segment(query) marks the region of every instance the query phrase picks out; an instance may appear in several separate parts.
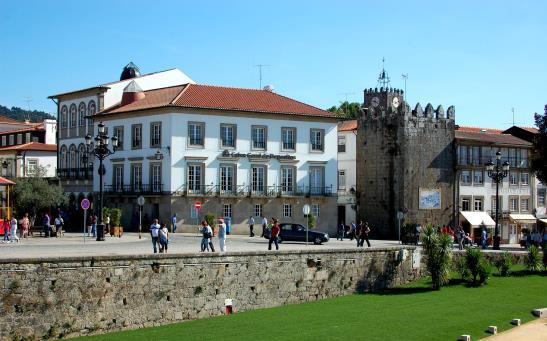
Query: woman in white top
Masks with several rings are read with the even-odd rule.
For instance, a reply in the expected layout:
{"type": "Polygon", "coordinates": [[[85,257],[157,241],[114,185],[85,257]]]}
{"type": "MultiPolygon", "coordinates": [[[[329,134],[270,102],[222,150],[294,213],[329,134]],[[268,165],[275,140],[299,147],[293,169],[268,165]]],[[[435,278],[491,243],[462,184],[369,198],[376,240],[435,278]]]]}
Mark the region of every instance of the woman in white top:
{"type": "Polygon", "coordinates": [[[158,232],[159,238],[159,252],[162,253],[167,253],[168,245],[168,230],[165,223],[162,223],[160,228],[158,232]]]}
{"type": "Polygon", "coordinates": [[[18,242],[19,242],[19,238],[17,236],[17,220],[14,215],[13,215],[10,223],[11,237],[11,241],[15,240],[18,242]]]}

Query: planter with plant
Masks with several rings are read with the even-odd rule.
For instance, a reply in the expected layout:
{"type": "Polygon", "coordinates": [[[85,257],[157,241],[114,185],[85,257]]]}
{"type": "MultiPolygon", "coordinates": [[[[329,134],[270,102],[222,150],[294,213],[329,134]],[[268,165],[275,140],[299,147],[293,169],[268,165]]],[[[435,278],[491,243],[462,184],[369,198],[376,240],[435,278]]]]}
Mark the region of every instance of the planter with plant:
{"type": "Polygon", "coordinates": [[[117,208],[113,208],[111,209],[110,210],[110,235],[112,236],[116,236],[121,237],[123,233],[123,228],[121,225],[121,213],[122,213],[121,209],[117,208]]]}

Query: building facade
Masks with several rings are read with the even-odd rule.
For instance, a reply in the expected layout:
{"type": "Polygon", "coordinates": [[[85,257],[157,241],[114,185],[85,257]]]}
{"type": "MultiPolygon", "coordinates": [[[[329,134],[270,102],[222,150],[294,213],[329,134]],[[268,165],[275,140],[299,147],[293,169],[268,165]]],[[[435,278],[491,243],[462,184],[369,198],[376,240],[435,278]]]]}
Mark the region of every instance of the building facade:
{"type": "MultiPolygon", "coordinates": [[[[123,208],[124,224],[134,226],[137,209],[136,198],[141,195],[145,197],[144,213],[149,219],[156,217],[168,222],[175,213],[180,231],[195,232],[199,221],[206,214],[229,218],[233,233],[248,233],[249,218],[253,216],[258,227],[261,216],[278,218],[283,222],[305,223],[302,207],[309,203],[320,230],[334,232],[336,228],[337,146],[337,120],[333,114],[279,95],[267,90],[243,89],[190,84],[146,91],[141,89],[139,79],[133,84],[128,85],[121,103],[98,113],[94,117],[95,122],[102,121],[109,131],[118,136],[121,146],[106,162],[105,188],[108,204],[123,208]],[[199,201],[203,207],[198,211],[193,207],[199,201]]],[[[95,176],[94,187],[97,192],[99,183],[95,176]]]]}
{"type": "Polygon", "coordinates": [[[338,223],[342,222],[346,225],[350,225],[352,221],[355,222],[356,218],[356,176],[357,172],[356,165],[356,148],[357,120],[342,121],[338,125],[338,214],[338,223]]]}

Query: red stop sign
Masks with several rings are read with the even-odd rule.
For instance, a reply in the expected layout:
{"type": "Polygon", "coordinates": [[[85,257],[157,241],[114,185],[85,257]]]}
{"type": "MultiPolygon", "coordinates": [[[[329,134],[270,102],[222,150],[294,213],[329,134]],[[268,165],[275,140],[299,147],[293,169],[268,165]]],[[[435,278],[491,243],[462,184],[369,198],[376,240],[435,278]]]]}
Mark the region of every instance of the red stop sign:
{"type": "Polygon", "coordinates": [[[197,209],[197,210],[201,209],[202,205],[202,203],[198,201],[197,200],[194,204],[195,209],[197,209]]]}

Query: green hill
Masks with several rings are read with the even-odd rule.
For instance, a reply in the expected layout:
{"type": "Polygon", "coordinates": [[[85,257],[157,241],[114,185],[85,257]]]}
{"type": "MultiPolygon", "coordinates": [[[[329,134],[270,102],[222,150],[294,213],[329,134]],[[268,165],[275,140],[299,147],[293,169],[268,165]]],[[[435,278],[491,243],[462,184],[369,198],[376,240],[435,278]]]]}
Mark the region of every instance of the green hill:
{"type": "Polygon", "coordinates": [[[28,117],[31,122],[41,122],[45,119],[56,119],[56,117],[48,113],[41,111],[36,110],[32,111],[25,110],[18,107],[14,107],[10,108],[0,105],[0,116],[2,116],[19,121],[24,122],[28,117]]]}

